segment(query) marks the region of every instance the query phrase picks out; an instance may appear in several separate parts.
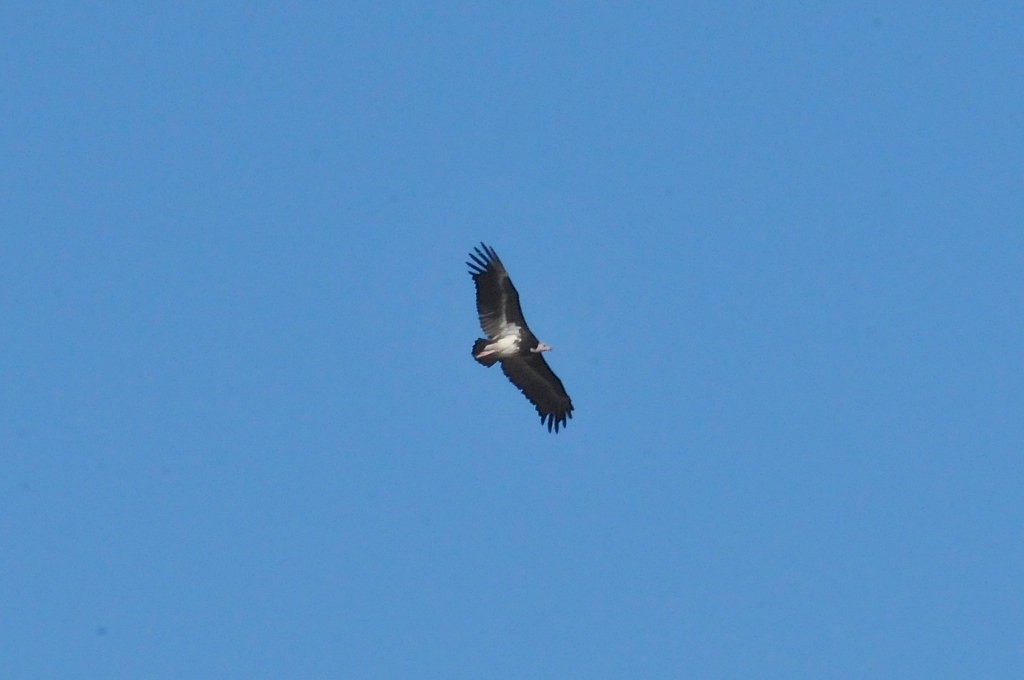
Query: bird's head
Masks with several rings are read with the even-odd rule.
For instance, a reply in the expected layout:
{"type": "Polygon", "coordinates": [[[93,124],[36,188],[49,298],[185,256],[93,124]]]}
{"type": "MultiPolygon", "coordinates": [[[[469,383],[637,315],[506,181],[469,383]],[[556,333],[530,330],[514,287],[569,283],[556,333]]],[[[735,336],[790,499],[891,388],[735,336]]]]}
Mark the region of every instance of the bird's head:
{"type": "Polygon", "coordinates": [[[531,349],[532,352],[538,353],[546,351],[550,351],[554,348],[542,342],[538,342],[537,346],[531,349]]]}

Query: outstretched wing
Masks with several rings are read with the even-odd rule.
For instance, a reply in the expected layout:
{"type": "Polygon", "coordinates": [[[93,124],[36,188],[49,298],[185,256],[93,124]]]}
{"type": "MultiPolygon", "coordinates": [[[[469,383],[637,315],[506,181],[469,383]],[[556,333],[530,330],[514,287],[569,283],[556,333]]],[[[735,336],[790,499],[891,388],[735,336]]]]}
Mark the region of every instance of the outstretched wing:
{"type": "Polygon", "coordinates": [[[466,263],[475,282],[477,307],[481,328],[492,339],[499,336],[508,324],[514,324],[522,328],[526,327],[519,301],[519,296],[504,267],[493,248],[482,243],[469,256],[471,261],[466,263]]]}
{"type": "Polygon", "coordinates": [[[542,425],[546,424],[549,432],[553,429],[557,433],[560,427],[565,427],[568,419],[572,418],[573,405],[561,381],[552,371],[543,357],[539,353],[535,353],[502,360],[502,369],[511,382],[517,387],[536,408],[541,417],[542,425]]]}

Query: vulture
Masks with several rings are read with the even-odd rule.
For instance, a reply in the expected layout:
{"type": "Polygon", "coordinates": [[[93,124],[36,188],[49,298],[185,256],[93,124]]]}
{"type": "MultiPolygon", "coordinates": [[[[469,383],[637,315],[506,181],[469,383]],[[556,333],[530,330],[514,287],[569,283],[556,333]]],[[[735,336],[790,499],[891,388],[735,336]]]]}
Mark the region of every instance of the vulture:
{"type": "Polygon", "coordinates": [[[546,424],[548,431],[558,432],[572,416],[573,405],[561,381],[549,367],[541,353],[552,349],[549,345],[540,342],[527,325],[520,306],[519,296],[503,264],[493,248],[482,243],[469,254],[470,261],[466,263],[476,288],[476,301],[480,324],[486,338],[477,339],[471,352],[476,361],[488,368],[499,362],[505,375],[535,407],[540,417],[542,426],[546,424]]]}

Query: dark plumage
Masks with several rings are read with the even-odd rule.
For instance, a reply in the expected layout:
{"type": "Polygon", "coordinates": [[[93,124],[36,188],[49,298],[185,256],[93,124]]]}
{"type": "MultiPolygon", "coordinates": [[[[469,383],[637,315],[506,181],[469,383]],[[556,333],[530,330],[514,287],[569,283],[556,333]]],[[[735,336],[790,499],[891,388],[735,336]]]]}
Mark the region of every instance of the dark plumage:
{"type": "Polygon", "coordinates": [[[520,305],[518,294],[495,250],[482,243],[469,256],[468,266],[476,287],[477,308],[481,327],[487,337],[479,339],[474,344],[472,354],[480,364],[489,367],[501,361],[503,372],[536,408],[548,430],[558,432],[572,416],[573,405],[560,380],[551,370],[541,353],[552,348],[537,339],[526,324],[520,305]]]}

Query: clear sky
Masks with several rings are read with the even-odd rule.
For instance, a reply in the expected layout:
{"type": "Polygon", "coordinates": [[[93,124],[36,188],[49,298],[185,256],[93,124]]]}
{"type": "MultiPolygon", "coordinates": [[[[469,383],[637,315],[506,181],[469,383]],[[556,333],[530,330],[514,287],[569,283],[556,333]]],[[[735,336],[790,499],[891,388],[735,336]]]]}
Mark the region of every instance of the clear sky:
{"type": "Polygon", "coordinates": [[[0,615],[0,676],[19,679],[506,678],[1024,678],[1024,6],[1019,2],[719,3],[80,3],[5,2],[0,10],[0,615]],[[495,247],[512,274],[529,321],[577,406],[566,431],[549,435],[528,403],[500,374],[469,357],[478,328],[466,255],[481,240],[495,247]]]}

